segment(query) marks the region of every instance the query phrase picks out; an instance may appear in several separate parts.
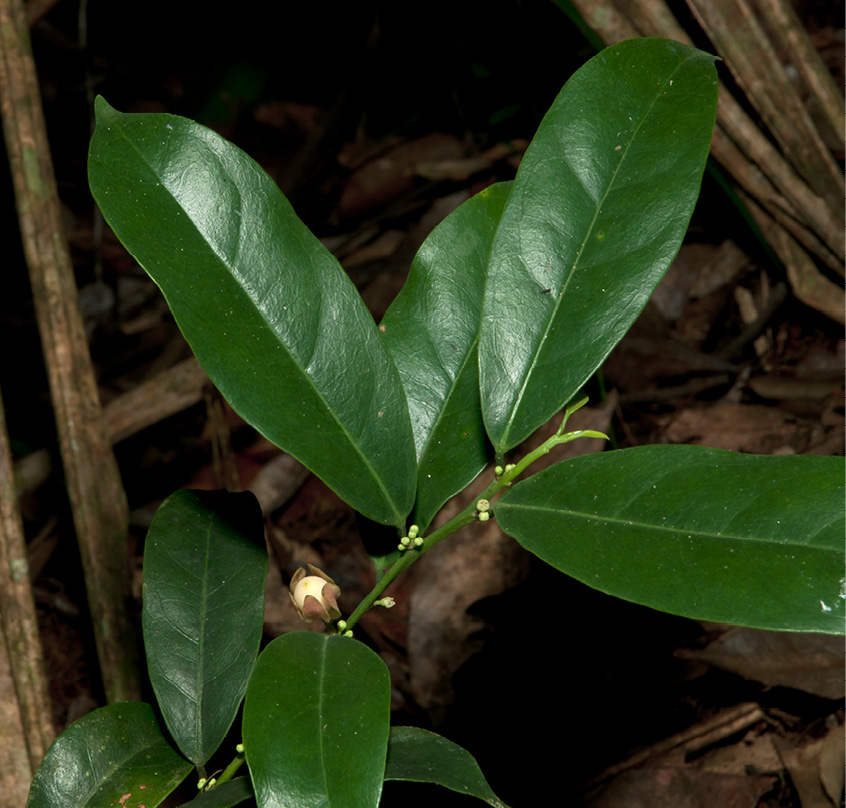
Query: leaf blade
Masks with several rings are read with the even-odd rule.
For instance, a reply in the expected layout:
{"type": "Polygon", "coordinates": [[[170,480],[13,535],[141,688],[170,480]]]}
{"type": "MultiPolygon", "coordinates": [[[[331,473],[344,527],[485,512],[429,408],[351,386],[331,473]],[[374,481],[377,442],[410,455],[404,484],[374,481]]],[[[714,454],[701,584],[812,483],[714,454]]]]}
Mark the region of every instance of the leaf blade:
{"type": "Polygon", "coordinates": [[[27,802],[27,808],[96,808],[119,804],[128,808],[156,808],[191,771],[192,766],[169,745],[159,728],[150,705],[127,701],[95,710],[73,724],[53,742],[35,774],[27,802]]]}
{"type": "Polygon", "coordinates": [[[496,517],[503,530],[550,565],[601,591],[657,609],[697,619],[768,629],[839,634],[844,632],[843,530],[843,463],[839,458],[810,456],[753,456],[696,446],[648,446],[577,458],[557,464],[518,484],[497,501],[496,517]]]}
{"type": "Polygon", "coordinates": [[[210,492],[182,490],[170,496],[157,511],[145,542],[142,623],[150,679],[166,724],[181,752],[197,766],[204,765],[221,743],[232,724],[244,694],[261,639],[264,613],[264,592],[267,568],[263,520],[259,504],[251,493],[210,492]]]}
{"type": "Polygon", "coordinates": [[[437,784],[461,794],[473,796],[496,808],[508,808],[492,791],[475,760],[467,750],[437,734],[414,727],[395,727],[391,729],[385,775],[385,780],[402,780],[437,784]]]}
{"type": "Polygon", "coordinates": [[[668,40],[637,39],[606,48],[573,75],[550,108],[523,159],[496,236],[484,299],[479,350],[482,403],[486,428],[499,455],[515,446],[570,400],[632,324],[678,250],[697,197],[714,121],[717,89],[714,57],[668,40]]]}
{"type": "Polygon", "coordinates": [[[261,654],[248,687],[244,710],[243,731],[246,756],[259,808],[287,808],[291,806],[324,805],[333,808],[377,808],[381,792],[389,730],[390,680],[386,666],[375,653],[351,638],[296,631],[273,640],[261,654]]]}
{"type": "Polygon", "coordinates": [[[406,405],[398,374],[358,293],[335,259],[305,227],[274,183],[249,157],[214,133],[186,119],[169,115],[123,115],[98,98],[96,105],[97,123],[89,155],[89,181],[94,195],[115,233],[161,288],[179,326],[206,371],[236,411],[273,442],[299,459],[355,508],[379,522],[400,525],[411,508],[414,483],[414,448],[406,405]]]}
{"type": "Polygon", "coordinates": [[[444,502],[471,482],[486,465],[489,453],[479,397],[477,347],[483,293],[492,240],[510,190],[510,183],[496,183],[462,204],[432,231],[414,258],[406,283],[387,311],[379,328],[399,371],[408,402],[417,453],[417,494],[412,521],[424,530],[444,502]]]}

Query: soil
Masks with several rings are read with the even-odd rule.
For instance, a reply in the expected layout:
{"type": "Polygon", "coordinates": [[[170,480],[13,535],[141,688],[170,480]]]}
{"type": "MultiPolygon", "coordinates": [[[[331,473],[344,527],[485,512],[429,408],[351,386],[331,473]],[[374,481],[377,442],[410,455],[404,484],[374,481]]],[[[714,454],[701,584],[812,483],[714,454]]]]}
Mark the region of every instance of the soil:
{"type": "MultiPolygon", "coordinates": [[[[95,214],[84,172],[93,92],[124,112],[159,111],[186,115],[217,130],[253,156],[281,186],[304,221],[339,257],[378,320],[402,284],[411,258],[428,230],[462,199],[496,181],[510,179],[544,112],[568,76],[594,53],[563,13],[551,3],[466,4],[463,18],[444,2],[411,15],[403,4],[272,4],[246,0],[222,14],[177,3],[112,4],[90,0],[83,49],[75,4],[57,3],[31,29],[67,231],[104,405],[191,356],[156,289],[95,214]]],[[[394,723],[432,728],[471,750],[497,794],[509,805],[746,805],[795,807],[825,803],[801,801],[794,751],[843,732],[842,694],[802,679],[785,684],[759,668],[715,663],[702,656],[728,629],[663,614],[600,594],[493,540],[490,546],[503,575],[482,582],[448,652],[462,661],[437,679],[426,679],[409,649],[413,598],[427,584],[420,573],[397,585],[397,611],[373,613],[361,625],[361,637],[382,655],[394,675],[394,723]],[[715,733],[706,745],[659,745],[746,703],[762,708],[759,717],[715,733]],[[704,764],[731,750],[734,763],[704,764]],[[646,749],[646,758],[621,765],[646,749]]],[[[843,327],[794,299],[782,273],[708,174],[682,252],[644,313],[590,386],[591,402],[612,402],[593,416],[604,417],[618,447],[654,443],[698,443],[749,452],[843,454],[843,327]]],[[[22,255],[11,238],[5,291],[0,300],[0,338],[5,346],[0,378],[13,448],[20,459],[46,449],[54,470],[21,497],[57,728],[103,703],[73,530],[57,459],[52,415],[22,255]]],[[[120,441],[115,448],[130,506],[135,593],[140,596],[140,561],[146,529],[161,500],[180,487],[217,488],[228,479],[247,489],[279,452],[244,424],[208,385],[192,404],[120,441]]],[[[343,605],[354,604],[370,587],[372,574],[351,509],[311,476],[295,483],[268,514],[266,527],[279,579],[267,609],[266,640],[293,627],[284,587],[299,562],[313,560],[346,582],[343,605]]],[[[382,805],[470,806],[476,801],[433,787],[388,783],[382,805]]],[[[805,19],[820,48],[842,71],[842,34],[828,4],[805,4],[805,19]]],[[[15,217],[9,190],[6,221],[15,217]]]]}

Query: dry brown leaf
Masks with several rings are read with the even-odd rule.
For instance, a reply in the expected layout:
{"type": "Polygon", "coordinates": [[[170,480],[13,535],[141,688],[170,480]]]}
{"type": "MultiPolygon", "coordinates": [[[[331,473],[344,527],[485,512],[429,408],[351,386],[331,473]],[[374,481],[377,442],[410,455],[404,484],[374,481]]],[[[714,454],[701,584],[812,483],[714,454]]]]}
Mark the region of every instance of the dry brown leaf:
{"type": "Polygon", "coordinates": [[[682,410],[669,421],[664,432],[664,437],[668,442],[678,444],[693,444],[757,454],[800,453],[804,451],[813,433],[812,424],[800,425],[792,415],[777,408],[757,405],[727,403],[703,408],[682,410]]]}
{"type": "Polygon", "coordinates": [[[344,258],[343,265],[347,270],[373,262],[387,259],[394,255],[406,238],[406,233],[400,230],[392,229],[382,233],[369,243],[356,250],[344,258]]]}
{"type": "Polygon", "coordinates": [[[462,143],[452,135],[433,133],[409,142],[402,142],[383,153],[354,172],[344,187],[339,205],[341,217],[361,216],[387,204],[411,192],[415,186],[415,167],[422,164],[463,158],[465,149],[462,143]]]}
{"type": "Polygon", "coordinates": [[[844,753],[846,749],[846,742],[844,742],[844,728],[835,722],[834,728],[825,736],[819,758],[820,778],[824,791],[833,804],[838,807],[841,803],[844,792],[844,753]]]}
{"type": "Polygon", "coordinates": [[[717,808],[747,808],[757,804],[758,799],[772,788],[773,780],[772,776],[753,776],[720,774],[684,767],[635,770],[626,771],[612,781],[600,795],[589,803],[589,808],[717,808]]]}
{"type": "MultiPolygon", "coordinates": [[[[821,756],[826,745],[826,738],[816,739],[806,743],[803,739],[792,736],[784,739],[776,739],[775,743],[785,767],[798,794],[802,808],[836,808],[840,801],[833,802],[826,793],[821,776],[821,756]]],[[[842,727],[836,731],[842,734],[842,727]]]]}
{"type": "Polygon", "coordinates": [[[842,699],[846,694],[843,678],[843,638],[829,635],[767,631],[742,627],[731,627],[702,650],[679,649],[675,654],[680,658],[698,660],[772,687],[777,686],[789,687],[829,699],[842,699]]]}
{"type": "MultiPolygon", "coordinates": [[[[737,775],[778,771],[782,767],[780,758],[773,742],[773,735],[771,731],[760,732],[750,731],[746,736],[734,743],[716,746],[692,764],[697,769],[713,773],[737,775]]],[[[766,726],[763,722],[760,726],[766,726]]]]}

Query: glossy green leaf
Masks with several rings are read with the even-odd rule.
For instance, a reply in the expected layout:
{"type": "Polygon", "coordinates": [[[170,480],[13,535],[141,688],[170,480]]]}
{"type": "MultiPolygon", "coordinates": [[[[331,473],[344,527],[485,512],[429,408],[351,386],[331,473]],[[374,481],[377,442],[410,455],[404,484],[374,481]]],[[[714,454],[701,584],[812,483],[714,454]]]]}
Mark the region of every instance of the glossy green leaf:
{"type": "Polygon", "coordinates": [[[112,805],[127,808],[156,808],[194,768],[170,746],[160,730],[150,705],[133,702],[126,702],[107,706],[92,712],[73,724],[54,741],[37,770],[30,789],[26,808],[107,808],[112,805]]]}
{"type": "Polygon", "coordinates": [[[263,625],[267,557],[262,514],[253,494],[182,490],[171,495],[158,509],[146,538],[143,573],[143,631],[150,679],[166,724],[183,754],[197,765],[203,765],[221,744],[238,711],[259,647],[263,625]]]}
{"type": "Polygon", "coordinates": [[[589,61],[570,78],[544,118],[522,162],[495,238],[485,292],[479,347],[482,406],[487,430],[498,454],[516,446],[572,398],[631,326],[678,250],[697,199],[715,117],[717,81],[713,57],[674,41],[638,38],[611,46],[589,61]]]}
{"type": "Polygon", "coordinates": [[[253,160],[211,131],[184,118],[162,114],[121,114],[99,97],[96,102],[97,124],[89,153],[89,180],[93,194],[116,235],[161,288],[181,330],[209,376],[238,413],[274,443],[294,455],[356,509],[382,524],[403,525],[413,501],[415,478],[414,444],[400,378],[358,293],[335,259],[306,228],[277,187],[253,160]]]}
{"type": "Polygon", "coordinates": [[[231,808],[253,798],[254,794],[248,777],[239,777],[230,781],[217,785],[213,788],[202,793],[188,803],[183,803],[179,808],[231,808]]]}
{"type": "Polygon", "coordinates": [[[601,591],[657,609],[697,619],[769,629],[844,634],[844,464],[842,458],[814,456],[754,456],[695,446],[649,446],[581,457],[561,462],[514,486],[495,505],[495,515],[502,529],[550,565],[601,591]]]}
{"type": "Polygon", "coordinates": [[[246,759],[250,770],[259,808],[377,808],[381,794],[389,730],[390,708],[390,678],[384,663],[376,654],[353,638],[296,631],[273,640],[261,653],[248,687],[244,708],[243,731],[246,759]]]}
{"type": "Polygon", "coordinates": [[[406,393],[417,453],[417,497],[412,521],[424,530],[444,502],[471,482],[488,462],[489,447],[480,410],[477,346],[483,293],[492,240],[510,189],[510,183],[501,183],[488,188],[460,206],[433,230],[415,257],[403,289],[386,312],[380,330],[399,371],[406,393]]]}
{"type": "Polygon", "coordinates": [[[434,733],[422,729],[410,727],[396,727],[391,729],[384,780],[400,780],[438,784],[459,793],[475,797],[496,808],[508,808],[499,800],[491,789],[472,755],[460,746],[434,733]]]}

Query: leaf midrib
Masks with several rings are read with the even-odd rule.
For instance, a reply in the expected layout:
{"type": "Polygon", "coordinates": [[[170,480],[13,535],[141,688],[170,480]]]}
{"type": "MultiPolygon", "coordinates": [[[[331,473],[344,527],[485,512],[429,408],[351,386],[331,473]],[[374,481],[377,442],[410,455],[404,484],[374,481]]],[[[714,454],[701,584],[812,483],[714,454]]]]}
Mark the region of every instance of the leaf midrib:
{"type": "MultiPolygon", "coordinates": [[[[567,274],[545,326],[532,358],[524,374],[521,386],[513,402],[508,420],[501,434],[499,449],[508,445],[508,437],[511,432],[523,399],[549,333],[557,317],[560,306],[577,269],[583,261],[586,245],[589,241],[603,204],[606,200],[620,175],[619,168],[623,163],[630,148],[661,96],[661,92],[656,92],[647,110],[634,130],[627,144],[621,151],[616,170],[612,172],[611,180],[605,192],[596,205],[594,214],[576,253],[576,258],[567,274]]],[[[670,80],[694,56],[691,56],[679,63],[673,71],[664,78],[664,83],[670,80]]]]}
{"type": "MultiPolygon", "coordinates": [[[[745,542],[795,549],[806,548],[835,553],[838,551],[827,545],[813,544],[806,542],[800,543],[770,538],[731,533],[691,529],[687,527],[674,527],[620,517],[614,517],[581,510],[567,510],[556,506],[536,505],[504,501],[498,506],[498,510],[509,510],[548,514],[558,517],[566,517],[579,519],[588,522],[633,528],[641,528],[658,533],[679,534],[687,534],[691,537],[724,541],[745,542]]],[[[814,535],[818,535],[827,526],[823,526],[814,535]]]]}

